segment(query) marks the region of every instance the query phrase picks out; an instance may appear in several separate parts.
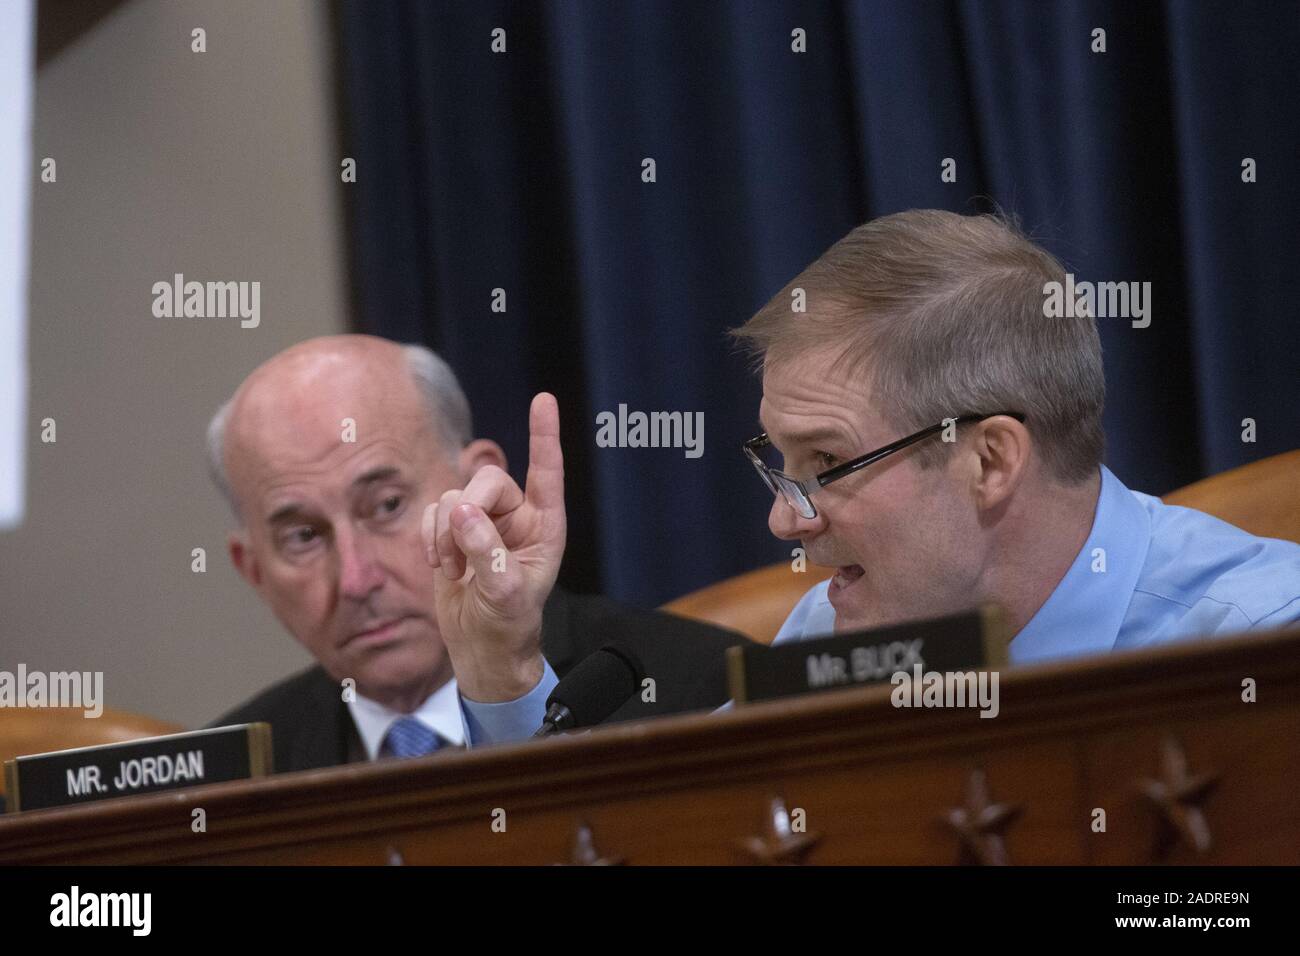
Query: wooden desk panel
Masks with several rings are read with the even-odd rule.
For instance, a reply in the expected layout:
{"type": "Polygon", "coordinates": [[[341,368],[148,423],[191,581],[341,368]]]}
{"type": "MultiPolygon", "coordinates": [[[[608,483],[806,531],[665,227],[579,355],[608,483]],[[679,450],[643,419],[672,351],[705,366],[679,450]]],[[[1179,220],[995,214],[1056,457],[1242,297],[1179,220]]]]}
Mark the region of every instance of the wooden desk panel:
{"type": "Polygon", "coordinates": [[[772,797],[782,796],[789,811],[803,810],[813,844],[794,848],[788,859],[816,863],[940,863],[1006,858],[1012,863],[1300,862],[1300,814],[1293,799],[1300,777],[1300,630],[1281,634],[1202,642],[1002,673],[1000,716],[982,720],[976,710],[905,710],[890,705],[888,687],[849,690],[757,705],[720,715],[692,715],[604,728],[590,733],[410,760],[348,766],[0,818],[0,862],[542,864],[568,861],[577,826],[586,822],[598,853],[629,864],[753,863],[745,839],[762,834],[772,797]],[[1202,804],[1212,843],[1200,854],[1183,844],[1154,856],[1161,816],[1135,787],[1138,779],[1158,777],[1171,738],[1183,749],[1190,775],[1212,770],[1223,778],[1202,804]],[[981,771],[989,804],[1004,805],[1006,821],[964,843],[947,816],[965,805],[981,771]],[[1241,676],[1258,681],[1259,703],[1241,702],[1241,676]],[[1092,808],[1107,809],[1107,833],[1092,833],[1092,808]],[[207,833],[190,831],[193,807],[207,812],[207,833]],[[493,809],[506,810],[506,832],[491,831],[493,809]]]}

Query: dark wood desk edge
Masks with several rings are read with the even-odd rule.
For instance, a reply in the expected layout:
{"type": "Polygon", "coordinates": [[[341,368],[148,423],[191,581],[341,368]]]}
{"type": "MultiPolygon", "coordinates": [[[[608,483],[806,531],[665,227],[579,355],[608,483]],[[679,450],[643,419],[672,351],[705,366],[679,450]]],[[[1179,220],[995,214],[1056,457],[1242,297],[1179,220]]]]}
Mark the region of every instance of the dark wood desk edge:
{"type": "Polygon", "coordinates": [[[247,844],[272,845],[290,822],[359,837],[404,819],[426,821],[463,818],[465,804],[527,807],[554,800],[554,793],[573,793],[575,804],[627,789],[628,778],[639,779],[639,790],[669,789],[754,775],[759,757],[814,766],[977,747],[992,741],[1058,737],[1142,714],[1148,720],[1188,715],[1188,695],[1202,696],[1194,710],[1206,710],[1205,691],[1221,689],[1224,707],[1239,703],[1241,678],[1269,676],[1268,691],[1254,707],[1271,708],[1287,701],[1278,684],[1300,691],[1300,628],[1282,632],[1167,645],[1155,649],[1007,670],[1000,675],[1002,714],[994,720],[980,719],[974,710],[901,711],[889,703],[889,687],[855,688],[747,706],[725,714],[692,714],[608,727],[589,733],[396,762],[357,764],[0,817],[0,862],[63,858],[59,847],[77,839],[92,857],[110,856],[115,847],[137,846],[142,833],[156,830],[161,819],[175,819],[177,828],[150,841],[151,856],[159,860],[195,859],[247,844]],[[189,830],[190,810],[198,805],[223,826],[197,839],[189,830]],[[1119,718],[1106,711],[1119,703],[1126,707],[1119,718]],[[1158,684],[1142,683],[1155,670],[1161,674],[1158,684]]]}

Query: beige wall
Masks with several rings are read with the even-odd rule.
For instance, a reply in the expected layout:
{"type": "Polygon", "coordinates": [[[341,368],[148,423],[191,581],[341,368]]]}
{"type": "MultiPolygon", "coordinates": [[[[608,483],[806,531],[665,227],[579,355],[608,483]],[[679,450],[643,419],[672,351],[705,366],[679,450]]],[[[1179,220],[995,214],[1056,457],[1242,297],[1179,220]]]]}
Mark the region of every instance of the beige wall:
{"type": "Polygon", "coordinates": [[[310,660],[231,569],[225,550],[227,516],[203,469],[203,432],[210,414],[252,367],[292,341],[343,329],[347,308],[328,18],[325,3],[132,0],[39,71],[33,156],[56,158],[58,182],[34,186],[30,332],[31,389],[27,519],[21,529],[0,535],[0,668],[103,670],[105,705],[198,726],[310,660]],[[162,319],[153,317],[151,285],[178,272],[195,279],[261,281],[261,327],[244,330],[237,319],[162,319]],[[47,416],[57,421],[57,443],[41,444],[37,424],[47,416]],[[207,573],[191,572],[191,548],[207,549],[207,573]],[[190,52],[190,30],[207,30],[207,53],[190,52]]]}

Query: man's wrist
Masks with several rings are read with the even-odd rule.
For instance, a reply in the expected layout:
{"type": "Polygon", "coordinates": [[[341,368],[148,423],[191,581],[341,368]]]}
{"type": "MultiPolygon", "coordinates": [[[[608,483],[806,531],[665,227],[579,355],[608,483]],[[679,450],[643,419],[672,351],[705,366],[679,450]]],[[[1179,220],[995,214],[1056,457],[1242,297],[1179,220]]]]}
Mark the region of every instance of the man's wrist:
{"type": "Polygon", "coordinates": [[[523,697],[536,688],[543,676],[545,663],[539,650],[533,657],[521,662],[510,663],[497,661],[486,667],[479,661],[472,669],[466,668],[464,674],[458,669],[456,674],[459,691],[466,699],[480,703],[503,703],[513,701],[523,697]]]}
{"type": "Polygon", "coordinates": [[[519,699],[501,703],[479,703],[460,695],[461,712],[468,746],[473,747],[528,739],[541,726],[545,713],[546,701],[558,684],[558,678],[545,660],[542,678],[533,690],[519,699]]]}

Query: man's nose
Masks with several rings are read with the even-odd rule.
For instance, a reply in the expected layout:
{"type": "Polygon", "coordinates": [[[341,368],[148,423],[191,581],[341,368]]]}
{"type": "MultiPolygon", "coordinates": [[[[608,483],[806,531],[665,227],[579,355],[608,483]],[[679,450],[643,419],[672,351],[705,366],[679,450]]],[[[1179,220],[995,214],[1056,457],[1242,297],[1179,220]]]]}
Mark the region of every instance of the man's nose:
{"type": "Polygon", "coordinates": [[[824,529],[826,521],[820,511],[817,517],[810,519],[803,517],[791,507],[782,494],[777,493],[774,498],[769,514],[769,527],[774,536],[784,540],[793,540],[811,538],[824,529]]]}
{"type": "Polygon", "coordinates": [[[344,597],[359,601],[364,600],[385,583],[385,575],[378,559],[370,536],[363,532],[346,530],[335,533],[339,564],[339,589],[344,597]]]}

